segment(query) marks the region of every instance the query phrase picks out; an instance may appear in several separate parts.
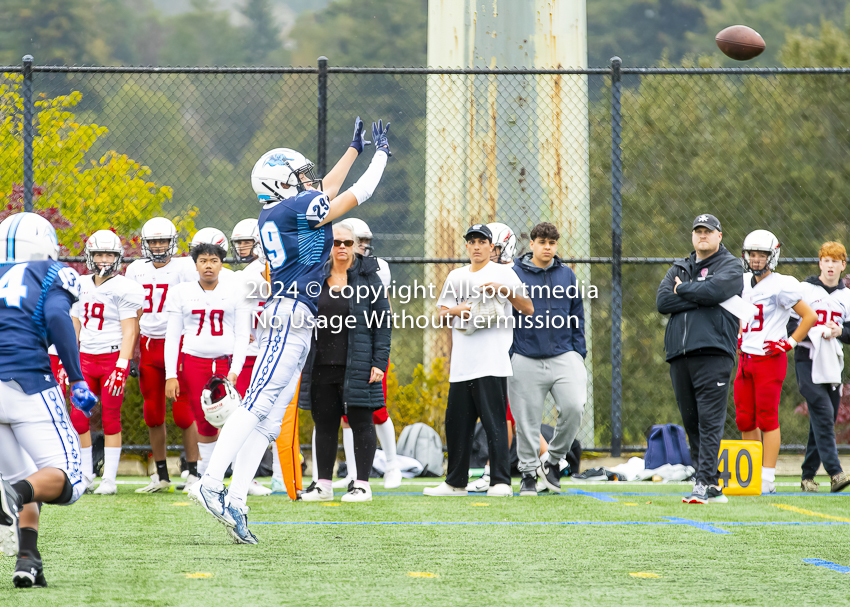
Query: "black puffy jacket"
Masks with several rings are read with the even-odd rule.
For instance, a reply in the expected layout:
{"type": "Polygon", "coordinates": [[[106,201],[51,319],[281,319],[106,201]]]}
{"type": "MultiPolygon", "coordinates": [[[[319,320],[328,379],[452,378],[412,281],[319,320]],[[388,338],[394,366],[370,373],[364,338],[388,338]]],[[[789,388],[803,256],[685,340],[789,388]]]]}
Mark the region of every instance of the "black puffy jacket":
{"type": "Polygon", "coordinates": [[[720,350],[732,357],[736,356],[739,319],[718,304],[735,295],[741,295],[743,288],[743,266],[740,259],[734,256],[721,244],[718,252],[704,260],[698,261],[694,252],[688,257],[675,262],[661,282],[657,292],[657,308],[660,313],[671,315],[665,331],[665,348],[667,361],[697,350],[720,350]],[[677,275],[683,283],[673,292],[677,275]]]}
{"type": "MultiPolygon", "coordinates": [[[[356,254],[354,262],[347,272],[347,284],[353,288],[355,295],[349,299],[349,314],[355,318],[355,326],[348,331],[347,361],[344,380],[343,405],[378,409],[384,406],[382,382],[369,383],[372,366],[387,372],[391,343],[390,307],[377,272],[379,267],[376,258],[356,254]],[[370,297],[358,298],[356,294],[359,285],[367,285],[370,290],[370,297]],[[373,304],[374,293],[380,294],[373,304]],[[368,322],[374,318],[382,322],[368,322]]],[[[316,349],[316,340],[314,331],[309,354],[301,375],[299,401],[299,408],[311,409],[310,390],[312,368],[316,349]]],[[[327,288],[325,281],[330,272],[331,260],[325,264],[321,288],[327,288]]]]}

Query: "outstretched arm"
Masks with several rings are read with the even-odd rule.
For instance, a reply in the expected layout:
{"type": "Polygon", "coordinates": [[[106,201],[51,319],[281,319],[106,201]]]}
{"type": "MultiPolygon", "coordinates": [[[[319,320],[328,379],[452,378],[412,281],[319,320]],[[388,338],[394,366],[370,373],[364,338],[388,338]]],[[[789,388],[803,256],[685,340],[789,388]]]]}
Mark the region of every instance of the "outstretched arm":
{"type": "Polygon", "coordinates": [[[339,191],[356,159],[371,142],[365,139],[365,131],[364,124],[359,115],[355,121],[354,133],[352,143],[341,159],[337,163],[327,174],[322,180],[323,190],[330,200],[334,200],[337,196],[339,191]]]}

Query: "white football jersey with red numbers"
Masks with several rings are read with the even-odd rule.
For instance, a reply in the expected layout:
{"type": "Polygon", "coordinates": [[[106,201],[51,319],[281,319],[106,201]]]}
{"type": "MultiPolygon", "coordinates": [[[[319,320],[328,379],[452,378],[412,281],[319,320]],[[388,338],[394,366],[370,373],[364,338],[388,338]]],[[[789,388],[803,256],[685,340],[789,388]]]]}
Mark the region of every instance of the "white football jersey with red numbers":
{"type": "Polygon", "coordinates": [[[799,281],[793,277],[772,272],[753,287],[752,274],[748,273],[744,274],[744,286],[742,298],[756,306],[757,312],[753,319],[743,327],[742,352],[755,355],[763,355],[766,341],[777,341],[788,337],[786,327],[793,308],[803,297],[803,290],[799,281]]]}
{"type": "Polygon", "coordinates": [[[193,356],[205,358],[215,358],[233,355],[231,371],[238,375],[244,362],[250,334],[251,320],[251,311],[246,302],[241,284],[235,278],[220,280],[215,290],[204,290],[198,282],[182,283],[171,289],[166,309],[168,316],[165,350],[166,378],[176,377],[177,356],[180,334],[184,335],[182,351],[193,356]]]}
{"type": "Polygon", "coordinates": [[[251,335],[252,339],[248,347],[247,356],[259,356],[259,341],[258,320],[266,302],[267,297],[270,293],[270,286],[263,275],[266,264],[258,259],[253,261],[244,269],[236,273],[244,288],[246,301],[251,311],[251,335]]]}
{"type": "MultiPolygon", "coordinates": [[[[816,327],[831,321],[841,326],[850,319],[850,289],[846,288],[835,289],[829,294],[822,286],[806,282],[802,282],[803,301],[809,305],[815,312],[817,316],[816,327]]],[[[811,349],[811,343],[802,341],[799,346],[811,349]]],[[[801,317],[792,311],[792,317],[797,319],[801,317]]]]}
{"type": "Polygon", "coordinates": [[[78,319],[81,325],[79,339],[81,352],[88,354],[102,354],[118,351],[122,341],[121,321],[127,319],[136,317],[139,309],[143,306],[144,292],[141,286],[121,275],[113,276],[99,286],[95,286],[93,275],[82,275],[80,279],[80,298],[72,307],[70,312],[71,316],[78,319]]]}
{"type": "Polygon", "coordinates": [[[171,262],[160,268],[156,268],[150,259],[138,260],[130,264],[125,273],[126,277],[141,285],[144,291],[143,313],[140,320],[140,329],[141,335],[156,339],[163,339],[166,333],[167,323],[167,315],[165,309],[170,290],[178,284],[188,281],[197,281],[197,271],[193,275],[194,265],[190,267],[180,260],[184,258],[172,258],[171,262]]]}

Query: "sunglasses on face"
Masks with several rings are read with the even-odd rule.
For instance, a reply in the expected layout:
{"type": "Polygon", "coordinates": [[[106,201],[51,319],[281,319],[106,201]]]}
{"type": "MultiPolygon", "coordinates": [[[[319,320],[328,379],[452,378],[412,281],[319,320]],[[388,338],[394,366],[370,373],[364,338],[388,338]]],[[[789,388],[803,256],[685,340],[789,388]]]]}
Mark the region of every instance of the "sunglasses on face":
{"type": "Polygon", "coordinates": [[[340,240],[334,239],[333,241],[334,247],[340,247],[344,246],[348,248],[353,247],[355,241],[351,240],[340,240]]]}

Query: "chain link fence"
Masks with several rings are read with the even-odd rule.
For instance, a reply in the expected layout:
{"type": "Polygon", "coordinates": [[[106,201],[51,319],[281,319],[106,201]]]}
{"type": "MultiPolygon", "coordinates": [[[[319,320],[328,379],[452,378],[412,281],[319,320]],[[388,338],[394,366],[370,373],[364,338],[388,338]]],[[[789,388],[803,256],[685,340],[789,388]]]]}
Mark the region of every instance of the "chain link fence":
{"type": "MultiPolygon", "coordinates": [[[[850,189],[850,119],[845,111],[849,69],[655,69],[611,67],[585,70],[470,70],[334,68],[321,59],[317,68],[100,68],[21,65],[1,67],[0,212],[32,208],[54,221],[69,261],[78,261],[86,234],[113,226],[136,255],[140,226],[152,215],[173,217],[186,243],[195,229],[214,225],[229,235],[236,222],[260,212],[248,178],[255,159],[272,147],[292,147],[314,160],[323,175],[349,145],[355,116],[391,122],[390,141],[393,156],[375,196],[353,214],[370,224],[375,253],[390,262],[396,291],[391,293],[394,312],[415,316],[433,312],[435,299],[402,287],[441,285],[448,272],[464,263],[463,235],[470,223],[499,221],[510,226],[519,238],[518,253],[526,249],[531,228],[540,221],[553,221],[562,233],[558,253],[574,267],[585,295],[589,400],[579,440],[586,446],[618,453],[640,447],[651,424],[680,421],[664,357],[663,338],[666,319],[655,311],[655,290],[673,259],[690,253],[691,222],[698,213],[714,213],[724,225],[724,244],[737,256],[745,234],[757,228],[771,229],[783,243],[780,271],[800,278],[817,273],[817,249],[826,240],[849,242],[846,197],[850,189]]],[[[390,408],[398,426],[423,419],[442,429],[448,349],[447,333],[408,325],[393,332],[390,408]]],[[[779,409],[784,443],[791,447],[807,442],[807,417],[795,411],[801,402],[791,362],[779,409]]],[[[130,382],[123,411],[125,444],[145,445],[148,441],[137,383],[130,382]]],[[[734,405],[730,394],[726,438],[735,438],[734,405]]],[[[360,159],[343,188],[349,187],[367,166],[360,159]]],[[[178,431],[170,430],[169,444],[180,443],[178,431]]]]}

